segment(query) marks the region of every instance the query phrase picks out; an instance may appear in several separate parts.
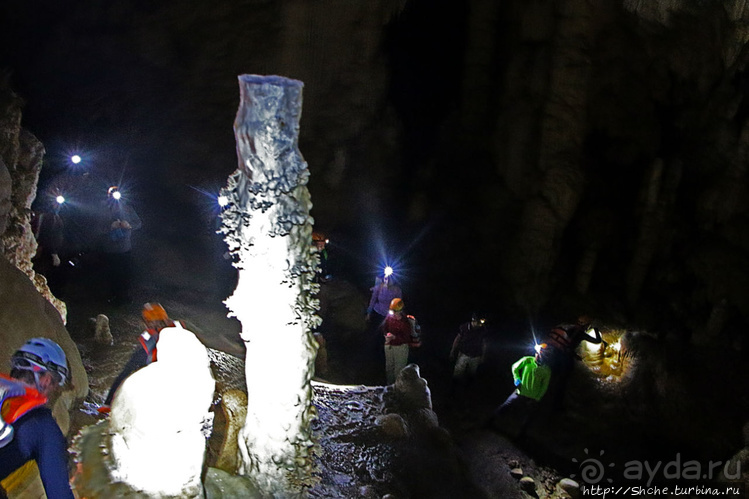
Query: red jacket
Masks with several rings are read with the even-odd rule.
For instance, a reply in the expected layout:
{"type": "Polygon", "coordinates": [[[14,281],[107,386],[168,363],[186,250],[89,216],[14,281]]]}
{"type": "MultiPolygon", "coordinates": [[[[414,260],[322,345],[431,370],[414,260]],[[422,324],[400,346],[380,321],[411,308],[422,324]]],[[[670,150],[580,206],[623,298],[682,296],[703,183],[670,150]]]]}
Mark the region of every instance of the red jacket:
{"type": "Polygon", "coordinates": [[[411,323],[405,315],[396,316],[395,314],[389,315],[386,318],[383,327],[383,334],[387,337],[388,332],[393,335],[388,341],[386,338],[386,344],[393,346],[397,346],[410,343],[412,331],[411,323]]]}

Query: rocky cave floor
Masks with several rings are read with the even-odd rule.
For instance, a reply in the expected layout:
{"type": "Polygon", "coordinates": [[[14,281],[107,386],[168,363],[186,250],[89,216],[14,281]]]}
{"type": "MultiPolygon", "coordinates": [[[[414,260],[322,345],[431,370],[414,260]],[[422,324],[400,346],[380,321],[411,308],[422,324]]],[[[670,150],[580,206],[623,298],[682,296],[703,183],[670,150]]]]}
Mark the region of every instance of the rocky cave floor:
{"type": "MultiPolygon", "coordinates": [[[[569,497],[558,484],[560,480],[580,472],[575,456],[582,458],[601,441],[599,433],[611,425],[586,414],[589,393],[583,388],[595,389],[597,381],[583,378],[580,389],[566,397],[562,413],[545,408],[521,439],[514,438],[511,426],[501,433],[484,426],[488,417],[512,390],[509,367],[520,354],[500,341],[491,344],[488,360],[471,386],[453,387],[444,345],[425,344],[410,359],[421,367],[421,375],[428,381],[440,431],[423,433],[414,430],[406,439],[387,436],[377,429],[374,420],[383,413],[384,370],[381,358],[350,335],[332,328],[327,330],[328,370],[324,379],[314,385],[318,419],[313,426],[319,445],[317,457],[319,483],[309,492],[311,497],[382,497],[389,493],[398,498],[480,498],[569,497]],[[346,384],[346,390],[335,387],[346,384]]],[[[66,285],[65,298],[68,305],[68,331],[79,346],[89,377],[91,392],[72,419],[71,438],[80,428],[102,419],[96,412],[116,374],[132,352],[142,327],[139,310],[145,301],[160,301],[174,318],[187,320],[210,351],[219,385],[242,389],[244,348],[238,335],[239,323],[226,318],[226,310],[220,300],[205,300],[205,295],[183,289],[165,293],[149,286],[135,286],[132,304],[113,306],[102,299],[94,284],[84,281],[84,285],[66,285]],[[92,318],[101,313],[108,315],[115,344],[103,347],[94,341],[92,318]]],[[[354,288],[343,281],[326,283],[320,296],[324,306],[344,299],[354,288]]],[[[629,433],[624,430],[611,458],[623,458],[629,433]]],[[[628,410],[609,401],[610,414],[628,410]]],[[[587,376],[579,368],[574,376],[587,376]]]]}

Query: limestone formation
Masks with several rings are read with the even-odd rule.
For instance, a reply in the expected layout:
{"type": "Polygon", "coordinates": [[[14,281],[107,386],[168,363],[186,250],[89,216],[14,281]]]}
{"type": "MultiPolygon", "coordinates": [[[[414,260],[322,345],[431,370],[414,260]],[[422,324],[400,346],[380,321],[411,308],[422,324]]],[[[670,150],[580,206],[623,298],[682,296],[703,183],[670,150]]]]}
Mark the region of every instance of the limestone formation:
{"type": "Polygon", "coordinates": [[[318,345],[315,363],[315,376],[318,378],[324,378],[329,374],[328,361],[328,356],[325,337],[321,333],[317,332],[313,335],[318,345]]]}
{"type": "Polygon", "coordinates": [[[2,236],[6,230],[8,223],[8,216],[12,207],[11,201],[12,185],[10,174],[1,156],[0,159],[0,236],[2,236]]]}
{"type": "Polygon", "coordinates": [[[420,371],[418,365],[414,364],[409,364],[399,373],[393,386],[387,388],[384,397],[387,408],[400,412],[415,412],[421,409],[432,410],[431,392],[425,379],[420,376],[420,371]]]}
{"type": "Polygon", "coordinates": [[[315,311],[318,305],[314,295],[319,287],[311,281],[319,259],[311,251],[312,219],[309,214],[312,205],[307,187],[309,172],[297,145],[302,101],[302,82],[273,76],[244,75],[239,77],[241,101],[234,125],[239,165],[222,191],[229,201],[222,214],[225,239],[239,271],[236,290],[226,303],[231,312],[242,324],[241,335],[247,346],[245,363],[248,400],[248,413],[240,438],[240,472],[249,475],[266,495],[299,496],[312,482],[312,439],[310,423],[314,415],[310,382],[313,375],[317,344],[310,332],[320,323],[315,311]]]}
{"type": "MultiPolygon", "coordinates": [[[[64,434],[70,428],[70,411],[88,392],[88,378],[78,350],[64,326],[66,312],[65,305],[51,294],[43,276],[35,275],[30,262],[37,248],[30,226],[30,207],[35,195],[43,148],[34,136],[21,128],[21,99],[6,86],[7,82],[3,78],[0,84],[0,341],[4,348],[0,359],[0,372],[8,373],[10,369],[10,355],[28,339],[42,335],[56,341],[65,351],[71,371],[72,382],[53,404],[53,415],[64,434]]],[[[10,497],[35,497],[42,488],[36,466],[32,464],[12,476],[12,486],[6,483],[10,497]]]]}
{"type": "Polygon", "coordinates": [[[386,388],[383,394],[384,410],[388,414],[397,414],[404,422],[404,427],[410,437],[430,437],[436,442],[446,443],[437,415],[432,409],[431,392],[425,379],[421,377],[418,365],[414,364],[409,364],[399,373],[394,384],[386,388]]]}
{"type": "Polygon", "coordinates": [[[66,330],[58,312],[38,291],[24,273],[7,261],[4,257],[0,257],[0,331],[0,344],[5,345],[4,355],[0,355],[0,372],[10,372],[10,354],[27,340],[40,335],[46,336],[58,343],[64,349],[71,370],[73,390],[66,391],[57,403],[54,411],[63,430],[67,432],[69,417],[67,411],[73,404],[75,400],[84,398],[88,392],[88,378],[77,347],[66,330]]]}
{"type": "Polygon", "coordinates": [[[121,482],[153,496],[202,497],[201,474],[203,470],[206,440],[203,428],[207,421],[215,387],[206,349],[193,333],[178,326],[161,329],[158,347],[158,360],[135,372],[122,383],[113,400],[109,422],[112,482],[121,482]],[[154,473],[154,463],[162,463],[158,473],[154,473]]]}
{"type": "Polygon", "coordinates": [[[40,141],[32,134],[21,127],[21,99],[9,89],[0,84],[0,139],[0,207],[0,251],[11,263],[24,272],[43,296],[48,299],[59,312],[64,323],[66,320],[67,312],[65,304],[51,293],[44,276],[34,273],[32,261],[38,247],[31,226],[31,206],[36,196],[37,184],[45,150],[40,141]]]}
{"type": "Polygon", "coordinates": [[[94,319],[95,323],[95,330],[94,341],[100,344],[108,345],[112,345],[114,342],[110,328],[109,319],[106,315],[102,314],[98,314],[96,318],[94,319]]]}
{"type": "Polygon", "coordinates": [[[236,473],[239,467],[239,458],[238,439],[240,431],[246,419],[247,411],[247,397],[245,393],[236,389],[230,389],[221,394],[221,407],[226,422],[225,427],[225,431],[218,457],[215,467],[232,474],[236,473]]]}

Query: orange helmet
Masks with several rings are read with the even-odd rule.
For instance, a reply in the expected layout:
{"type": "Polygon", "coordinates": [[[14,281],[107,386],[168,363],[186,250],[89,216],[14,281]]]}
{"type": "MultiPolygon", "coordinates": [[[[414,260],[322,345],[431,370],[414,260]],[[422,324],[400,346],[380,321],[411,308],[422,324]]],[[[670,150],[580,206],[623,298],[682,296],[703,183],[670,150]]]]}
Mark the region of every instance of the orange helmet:
{"type": "Polygon", "coordinates": [[[404,307],[404,303],[402,299],[400,298],[394,298],[391,302],[388,309],[394,312],[398,312],[402,311],[404,307]]]}
{"type": "Polygon", "coordinates": [[[146,303],[143,308],[142,312],[142,316],[144,320],[148,322],[157,321],[164,321],[168,320],[168,315],[164,308],[158,303],[146,303]]]}
{"type": "Polygon", "coordinates": [[[312,233],[312,240],[315,242],[325,242],[326,240],[325,234],[316,231],[312,233]]]}

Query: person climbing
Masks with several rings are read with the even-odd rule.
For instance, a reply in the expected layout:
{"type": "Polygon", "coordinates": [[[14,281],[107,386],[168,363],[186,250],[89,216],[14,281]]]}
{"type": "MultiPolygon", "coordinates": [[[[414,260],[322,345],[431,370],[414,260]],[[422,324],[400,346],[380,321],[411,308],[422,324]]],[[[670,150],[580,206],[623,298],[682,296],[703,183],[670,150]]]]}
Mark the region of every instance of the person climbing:
{"type": "Polygon", "coordinates": [[[398,374],[408,363],[409,349],[411,345],[418,345],[418,335],[414,328],[415,320],[404,314],[404,301],[400,298],[393,298],[390,303],[388,315],[382,325],[382,330],[385,340],[384,346],[386,378],[387,384],[393,384],[398,374]]]}
{"type": "MultiPolygon", "coordinates": [[[[11,356],[10,376],[0,375],[0,481],[30,461],[36,462],[47,498],[73,499],[73,494],[69,485],[67,441],[53,416],[50,408],[64,388],[69,378],[69,369],[65,353],[58,344],[47,338],[31,338],[11,356]]],[[[0,496],[5,497],[5,493],[0,486],[0,496]]]]}
{"type": "MultiPolygon", "coordinates": [[[[139,344],[120,373],[115,379],[109,390],[103,406],[97,410],[101,413],[109,413],[111,403],[117,390],[124,380],[136,371],[157,360],[157,345],[160,331],[167,327],[172,327],[176,324],[168,315],[165,309],[158,303],[146,303],[142,310],[142,316],[146,329],[138,338],[139,344]]],[[[184,327],[183,321],[177,321],[184,327]]]]}
{"type": "Polygon", "coordinates": [[[503,427],[503,418],[513,413],[517,415],[515,423],[519,430],[516,436],[522,437],[538,411],[538,403],[544,396],[548,389],[552,373],[547,357],[548,353],[546,344],[536,345],[536,356],[524,356],[512,365],[511,370],[513,377],[515,389],[510,395],[494,412],[490,420],[490,425],[494,428],[501,431],[503,427]]]}
{"type": "Polygon", "coordinates": [[[485,360],[487,346],[486,339],[487,332],[486,321],[477,314],[473,313],[469,322],[464,323],[459,326],[459,330],[453,342],[449,357],[455,363],[453,373],[453,380],[468,381],[474,378],[477,372],[478,367],[485,360]]]}
{"type": "Polygon", "coordinates": [[[106,206],[103,211],[102,242],[102,248],[105,264],[105,270],[109,288],[108,300],[116,304],[122,304],[129,303],[131,299],[130,294],[132,267],[132,231],[140,229],[142,225],[141,220],[133,208],[122,198],[122,194],[117,186],[113,186],[108,189],[106,206]]]}
{"type": "Polygon", "coordinates": [[[554,376],[554,381],[551,389],[554,409],[563,409],[563,401],[568,381],[574,367],[575,359],[581,359],[576,352],[579,345],[584,341],[594,344],[600,344],[603,340],[599,331],[592,325],[592,321],[586,316],[580,316],[574,324],[560,324],[551,329],[547,335],[545,341],[549,345],[548,360],[554,376]],[[593,331],[593,337],[588,333],[593,331]]]}

